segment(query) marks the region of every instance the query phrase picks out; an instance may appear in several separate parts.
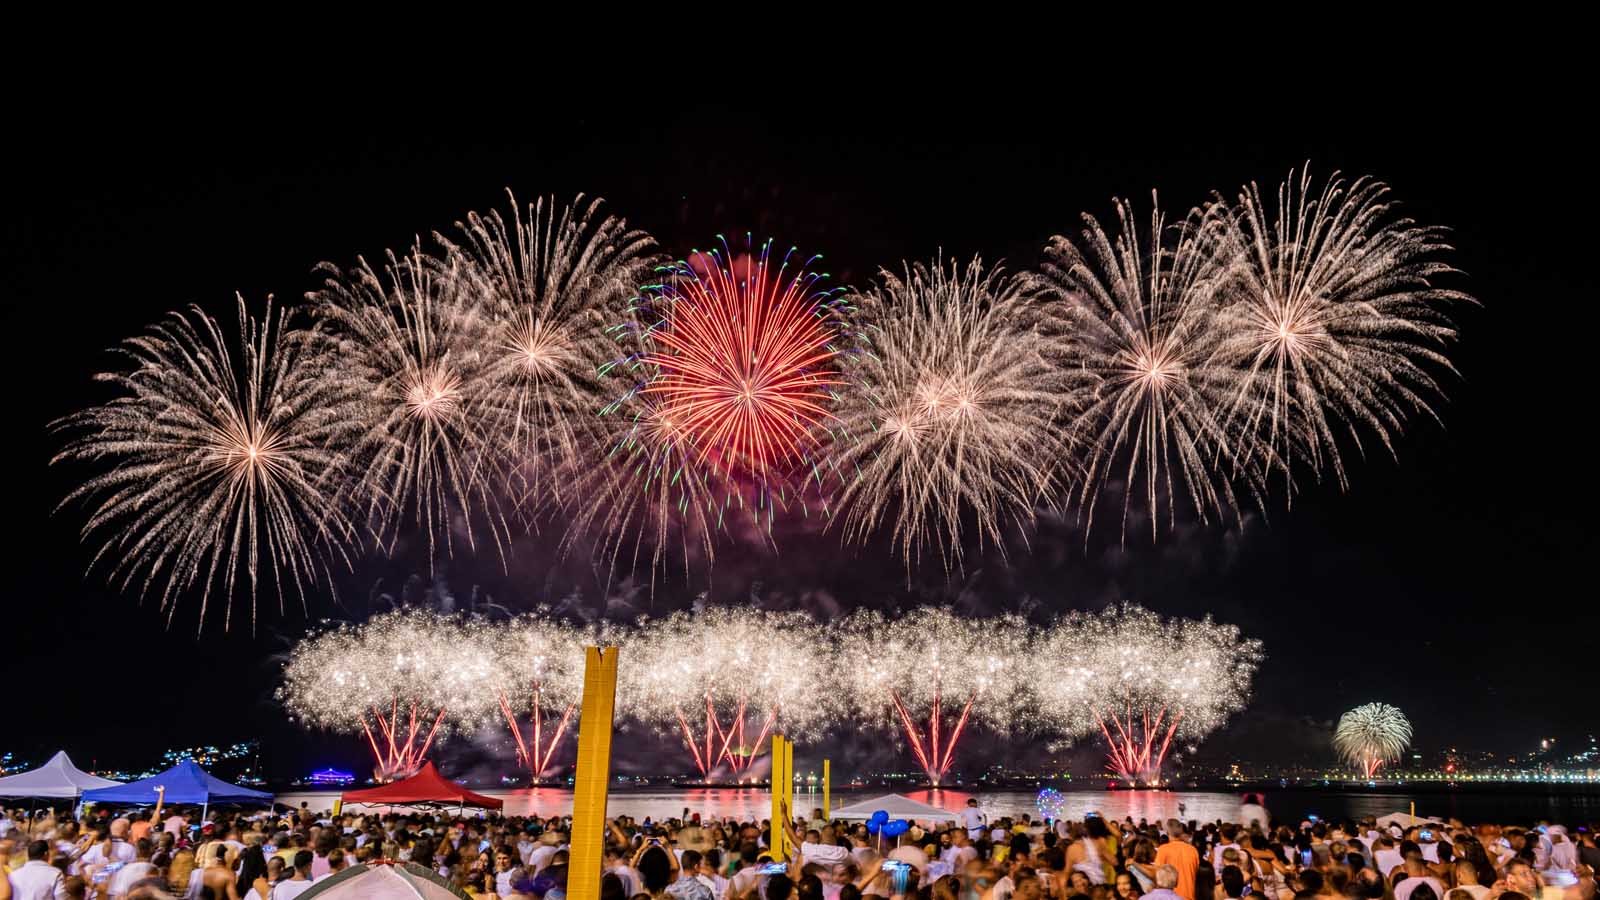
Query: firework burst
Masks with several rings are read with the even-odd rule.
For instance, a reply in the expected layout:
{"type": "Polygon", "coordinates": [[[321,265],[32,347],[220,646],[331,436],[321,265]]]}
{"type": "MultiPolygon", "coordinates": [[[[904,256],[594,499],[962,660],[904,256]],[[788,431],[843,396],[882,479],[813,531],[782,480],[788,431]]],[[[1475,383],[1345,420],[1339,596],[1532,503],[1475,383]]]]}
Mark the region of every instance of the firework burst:
{"type": "Polygon", "coordinates": [[[1130,204],[1117,201],[1120,232],[1113,238],[1088,214],[1078,243],[1059,236],[1048,246],[1043,275],[1070,327],[1064,347],[1070,363],[1086,380],[1086,400],[1072,417],[1071,430],[1086,453],[1079,500],[1092,523],[1097,501],[1114,481],[1122,480],[1124,536],[1134,495],[1143,499],[1155,538],[1165,506],[1169,525],[1176,521],[1180,504],[1187,503],[1201,520],[1239,510],[1238,484],[1259,502],[1260,471],[1246,464],[1260,461],[1256,437],[1243,431],[1251,416],[1232,421],[1221,414],[1240,394],[1241,374],[1223,361],[1218,349],[1224,336],[1214,304],[1216,268],[1202,232],[1209,225],[1198,215],[1170,229],[1158,209],[1152,212],[1147,230],[1142,235],[1130,204]]]}
{"type": "Polygon", "coordinates": [[[1341,757],[1353,765],[1360,766],[1366,778],[1371,778],[1385,761],[1396,758],[1409,746],[1412,735],[1412,727],[1409,721],[1397,707],[1382,703],[1368,703],[1346,712],[1339,720],[1333,736],[1334,747],[1341,757]]]}
{"type": "Polygon", "coordinates": [[[1243,709],[1262,652],[1259,641],[1242,639],[1236,627],[1205,620],[1167,620],[1134,605],[1092,614],[1073,613],[1061,619],[1036,637],[1029,657],[1035,669],[1027,678],[1037,695],[1041,713],[1053,731],[1070,737],[1098,733],[1109,746],[1108,771],[1131,783],[1159,783],[1162,765],[1175,739],[1198,741],[1222,725],[1230,715],[1243,709]]]}
{"type": "Polygon", "coordinates": [[[87,479],[62,502],[86,501],[95,507],[81,533],[104,540],[90,566],[108,558],[112,579],[127,589],[137,580],[140,595],[154,588],[170,622],[183,592],[199,587],[201,627],[214,591],[221,593],[225,629],[231,624],[232,602],[241,578],[247,582],[253,628],[258,585],[268,579],[277,587],[280,608],[290,590],[304,600],[307,585],[332,585],[327,559],[344,560],[357,530],[331,497],[346,474],[344,450],[352,440],[355,397],[343,386],[320,378],[330,350],[319,332],[290,330],[289,315],[269,308],[260,321],[249,315],[242,297],[237,300],[238,341],[230,341],[219,324],[197,308],[176,314],[119,348],[132,368],[97,376],[119,390],[115,399],[54,422],[52,427],[72,436],[52,462],[83,461],[111,465],[108,472],[87,479]]]}
{"type": "Polygon", "coordinates": [[[352,386],[363,400],[358,414],[363,433],[355,451],[358,477],[349,481],[345,502],[363,511],[378,542],[391,548],[401,526],[408,518],[426,533],[431,560],[440,544],[448,555],[454,547],[452,524],[458,513],[470,548],[476,549],[474,520],[483,520],[501,551],[510,531],[501,509],[501,498],[488,475],[499,447],[473,398],[481,396],[492,341],[473,302],[483,291],[457,261],[441,263],[416,247],[404,257],[390,255],[381,274],[363,260],[346,272],[324,265],[325,287],[311,297],[316,311],[338,340],[338,356],[326,377],[352,386]]]}
{"type": "Polygon", "coordinates": [[[825,274],[812,272],[791,252],[774,261],[769,241],[753,256],[734,256],[725,246],[661,269],[662,281],[644,287],[623,321],[607,330],[617,345],[601,374],[624,386],[618,398],[601,409],[597,431],[603,457],[580,462],[572,478],[585,502],[574,514],[565,544],[592,536],[613,568],[626,556],[635,564],[648,553],[652,576],[678,544],[687,570],[696,551],[709,561],[730,514],[749,516],[768,537],[778,511],[795,505],[806,516],[813,506],[803,496],[808,485],[820,489],[823,428],[832,418],[834,391],[842,380],[836,363],[847,302],[819,285],[825,274]]]}
{"type": "Polygon", "coordinates": [[[488,343],[473,408],[506,470],[498,477],[522,509],[562,500],[564,479],[551,475],[579,467],[581,455],[593,448],[592,417],[608,400],[601,371],[615,355],[615,344],[604,331],[627,306],[649,263],[650,237],[601,211],[602,201],[580,196],[568,207],[542,197],[522,211],[512,196],[512,216],[509,223],[495,210],[484,216],[472,212],[458,227],[459,242],[441,237],[453,266],[471,291],[481,292],[473,305],[488,343]]]}
{"type": "Polygon", "coordinates": [[[1446,305],[1471,300],[1464,293],[1435,286],[1436,277],[1456,272],[1437,258],[1448,246],[1442,229],[1421,226],[1397,215],[1387,185],[1367,177],[1346,182],[1336,174],[1315,194],[1308,169],[1279,187],[1276,211],[1269,210],[1253,182],[1240,193],[1237,206],[1214,205],[1224,224],[1210,233],[1220,241],[1215,253],[1227,270],[1221,298],[1227,320],[1221,357],[1244,374],[1229,415],[1260,420],[1246,423],[1246,431],[1264,430],[1269,463],[1278,466],[1292,489],[1291,463],[1299,459],[1312,473],[1330,470],[1342,488],[1348,483],[1338,444],[1341,435],[1360,447],[1363,432],[1373,434],[1392,454],[1394,436],[1414,412],[1434,416],[1432,401],[1441,394],[1432,372],[1454,371],[1443,350],[1455,333],[1444,312],[1446,305]]]}
{"type": "Polygon", "coordinates": [[[809,615],[714,606],[692,616],[681,612],[643,623],[629,641],[619,675],[618,695],[632,717],[665,731],[679,734],[703,777],[723,766],[736,775],[748,770],[767,745],[766,737],[776,729],[793,738],[813,736],[836,717],[837,701],[826,685],[831,675],[820,652],[821,629],[809,615]]]}
{"type": "Polygon", "coordinates": [[[689,261],[667,268],[663,281],[646,289],[647,313],[659,318],[646,325],[649,350],[642,363],[652,375],[640,391],[658,400],[670,418],[688,433],[700,458],[728,477],[746,476],[764,485],[778,472],[815,458],[820,434],[832,417],[833,390],[843,382],[835,364],[838,336],[828,314],[836,304],[834,292],[819,287],[826,274],[809,271],[817,256],[802,262],[792,247],[779,261],[772,258],[770,240],[751,258],[735,259],[725,243],[720,251],[694,252],[689,261]]]}
{"type": "Polygon", "coordinates": [[[856,301],[863,319],[872,323],[863,336],[864,351],[849,358],[851,390],[841,403],[831,464],[845,485],[837,495],[847,537],[859,539],[892,516],[894,541],[909,565],[928,541],[939,546],[948,563],[961,558],[963,513],[974,516],[980,541],[1000,545],[1002,523],[1031,524],[1036,503],[1053,487],[1067,457],[1063,432],[1055,426],[1059,411],[1071,404],[1072,387],[1059,359],[1055,330],[1041,315],[1031,283],[973,261],[964,267],[955,263],[908,267],[903,277],[883,273],[881,286],[856,301]]]}
{"type": "Polygon", "coordinates": [[[489,649],[476,641],[464,622],[427,611],[404,609],[375,616],[361,625],[339,625],[300,641],[289,655],[278,696],[304,726],[363,735],[373,755],[376,779],[385,782],[413,774],[426,758],[430,747],[453,727],[476,728],[494,715],[492,683],[496,661],[489,649]]]}
{"type": "Polygon", "coordinates": [[[1014,615],[980,621],[961,617],[947,609],[928,607],[891,620],[872,610],[860,610],[838,623],[832,640],[839,663],[837,669],[853,675],[852,704],[857,714],[903,732],[908,745],[931,783],[937,786],[953,764],[956,746],[970,725],[980,722],[1000,732],[1013,728],[1022,705],[1015,702],[1029,634],[1026,622],[1014,615]]]}

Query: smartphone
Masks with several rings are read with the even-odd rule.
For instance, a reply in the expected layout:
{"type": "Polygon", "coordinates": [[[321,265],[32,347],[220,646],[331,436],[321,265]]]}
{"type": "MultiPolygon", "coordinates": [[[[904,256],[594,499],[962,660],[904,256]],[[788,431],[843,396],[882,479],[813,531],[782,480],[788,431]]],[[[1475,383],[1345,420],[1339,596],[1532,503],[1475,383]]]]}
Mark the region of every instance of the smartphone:
{"type": "Polygon", "coordinates": [[[788,869],[787,864],[780,862],[774,862],[764,865],[758,870],[759,874],[768,876],[787,873],[788,869]]]}
{"type": "Polygon", "coordinates": [[[1319,816],[1315,814],[1308,814],[1306,819],[1314,824],[1319,822],[1320,820],[1319,816]]]}
{"type": "Polygon", "coordinates": [[[1310,867],[1312,864],[1313,851],[1309,849],[1301,851],[1302,865],[1304,867],[1310,867]]]}
{"type": "Polygon", "coordinates": [[[1428,841],[1434,840],[1434,832],[1430,829],[1421,829],[1419,832],[1419,837],[1428,841]]]}

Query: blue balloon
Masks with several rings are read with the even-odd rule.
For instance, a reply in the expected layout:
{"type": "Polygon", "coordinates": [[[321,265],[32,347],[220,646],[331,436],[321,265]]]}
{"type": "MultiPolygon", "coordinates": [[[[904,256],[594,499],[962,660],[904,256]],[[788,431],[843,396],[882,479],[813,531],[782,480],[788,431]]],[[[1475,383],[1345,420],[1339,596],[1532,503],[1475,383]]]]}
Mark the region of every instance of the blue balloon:
{"type": "Polygon", "coordinates": [[[897,819],[886,823],[882,827],[882,833],[889,837],[897,837],[907,832],[910,828],[910,822],[903,819],[897,819]]]}
{"type": "Polygon", "coordinates": [[[868,822],[873,824],[882,825],[889,820],[889,816],[886,810],[878,810],[871,814],[868,822]]]}
{"type": "Polygon", "coordinates": [[[870,834],[877,834],[880,829],[880,823],[869,819],[866,824],[866,827],[870,834]]]}

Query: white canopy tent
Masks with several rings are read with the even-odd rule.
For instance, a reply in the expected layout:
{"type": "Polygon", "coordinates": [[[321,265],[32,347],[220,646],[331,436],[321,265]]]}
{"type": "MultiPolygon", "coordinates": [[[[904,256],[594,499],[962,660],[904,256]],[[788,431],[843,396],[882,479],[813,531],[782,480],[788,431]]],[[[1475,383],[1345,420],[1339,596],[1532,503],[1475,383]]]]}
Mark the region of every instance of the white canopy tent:
{"type": "Polygon", "coordinates": [[[454,890],[439,875],[413,863],[392,864],[358,864],[320,881],[300,895],[303,900],[461,900],[468,896],[454,890]]]}
{"type": "Polygon", "coordinates": [[[77,768],[64,751],[58,751],[47,763],[36,769],[10,776],[0,777],[0,797],[14,797],[45,799],[76,799],[86,790],[120,786],[119,782],[92,775],[77,768]]]}
{"type": "Polygon", "coordinates": [[[899,794],[889,794],[839,808],[831,813],[831,818],[839,820],[867,820],[877,811],[882,810],[888,814],[889,819],[904,819],[915,822],[943,822],[957,820],[956,814],[944,809],[927,804],[899,794]]]}

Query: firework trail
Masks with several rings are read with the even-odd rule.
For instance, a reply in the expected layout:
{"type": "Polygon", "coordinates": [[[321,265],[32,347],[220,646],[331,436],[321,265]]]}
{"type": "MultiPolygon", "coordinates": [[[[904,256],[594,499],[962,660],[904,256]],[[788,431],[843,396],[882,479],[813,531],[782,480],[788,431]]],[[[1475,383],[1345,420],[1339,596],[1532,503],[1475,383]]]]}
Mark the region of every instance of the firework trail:
{"type": "Polygon", "coordinates": [[[617,630],[599,626],[576,627],[540,611],[505,622],[471,622],[468,639],[473,646],[487,647],[492,663],[490,686],[517,747],[517,757],[535,780],[555,772],[554,757],[566,734],[576,734],[579,707],[582,697],[587,646],[617,646],[623,636],[617,630]]]}
{"type": "Polygon", "coordinates": [[[1176,738],[1196,742],[1222,725],[1230,715],[1243,709],[1248,699],[1250,682],[1262,656],[1259,641],[1242,639],[1236,627],[1205,620],[1166,620],[1137,606],[1123,606],[1095,614],[1073,613],[1059,620],[1035,638],[1029,657],[1035,669],[1028,678],[1050,730],[1068,737],[1098,733],[1109,746],[1108,770],[1129,783],[1160,783],[1162,765],[1176,738]]]}
{"type": "Polygon", "coordinates": [[[1219,200],[1211,209],[1223,226],[1208,233],[1219,242],[1213,253],[1226,269],[1220,296],[1226,318],[1221,358],[1244,374],[1228,415],[1250,419],[1246,431],[1265,429],[1269,463],[1279,468],[1292,493],[1293,462],[1316,474],[1330,469],[1342,488],[1348,477],[1337,443],[1345,436],[1360,450],[1363,432],[1373,434],[1393,454],[1393,439],[1414,412],[1436,418],[1430,401],[1441,393],[1431,371],[1455,371],[1442,351],[1455,334],[1443,308],[1471,298],[1460,292],[1436,287],[1433,279],[1457,271],[1436,257],[1448,248],[1443,229],[1421,226],[1397,215],[1387,185],[1366,177],[1347,182],[1336,174],[1315,194],[1308,169],[1295,182],[1294,173],[1278,190],[1276,210],[1270,210],[1253,183],[1241,191],[1236,207],[1219,200]]]}
{"type": "Polygon", "coordinates": [[[1409,746],[1412,736],[1412,725],[1397,707],[1382,703],[1368,703],[1346,712],[1339,720],[1333,738],[1334,747],[1341,757],[1353,765],[1360,766],[1365,777],[1372,778],[1384,761],[1396,758],[1409,746]]]}
{"type": "Polygon", "coordinates": [[[1234,422],[1222,413],[1240,396],[1241,374],[1223,361],[1219,351],[1224,335],[1214,303],[1217,272],[1203,230],[1211,226],[1199,215],[1169,229],[1158,209],[1152,212],[1147,230],[1141,234],[1131,205],[1117,201],[1119,232],[1114,238],[1089,214],[1078,242],[1057,236],[1047,249],[1042,278],[1057,295],[1070,328],[1064,346],[1070,362],[1087,381],[1087,398],[1072,420],[1071,431],[1086,454],[1079,500],[1090,523],[1100,496],[1114,480],[1124,480],[1123,535],[1135,492],[1146,504],[1154,539],[1165,505],[1170,526],[1176,520],[1180,503],[1186,501],[1200,519],[1239,511],[1238,483],[1259,503],[1260,479],[1258,439],[1243,429],[1251,415],[1234,422]]]}
{"type": "Polygon", "coordinates": [[[832,675],[819,648],[822,630],[809,615],[713,606],[695,615],[677,612],[663,618],[643,621],[628,643],[619,672],[618,695],[629,715],[662,731],[678,733],[703,778],[724,767],[736,777],[749,770],[768,744],[767,736],[777,730],[794,739],[817,735],[823,727],[838,718],[837,694],[827,689],[832,675]]]}
{"type": "Polygon", "coordinates": [[[567,480],[553,475],[580,467],[583,455],[593,453],[593,417],[610,398],[600,372],[615,355],[615,344],[604,331],[628,305],[650,264],[651,238],[601,211],[602,201],[578,196],[571,205],[558,205],[554,198],[541,198],[522,211],[511,196],[512,215],[509,223],[495,210],[486,215],[471,213],[457,228],[459,239],[439,237],[453,268],[471,291],[480,292],[472,306],[487,344],[482,376],[474,382],[473,410],[505,471],[496,477],[527,517],[547,502],[563,502],[567,480]]]}
{"type": "Polygon", "coordinates": [[[493,339],[473,302],[486,292],[457,261],[440,262],[416,247],[403,258],[389,254],[381,275],[364,260],[345,272],[324,264],[324,289],[310,296],[315,311],[338,341],[338,354],[326,377],[353,387],[363,400],[358,414],[363,433],[356,447],[355,472],[342,501],[363,512],[377,542],[391,552],[404,519],[423,529],[432,560],[441,542],[446,555],[454,553],[453,521],[458,513],[470,548],[476,550],[474,520],[482,519],[502,554],[510,530],[490,474],[499,445],[472,398],[481,396],[493,339]]]}
{"type": "Polygon", "coordinates": [[[136,582],[141,596],[154,588],[170,623],[184,591],[200,588],[199,626],[203,627],[214,590],[224,603],[224,630],[231,625],[233,599],[242,576],[247,581],[252,629],[255,623],[257,590],[264,580],[276,587],[281,609],[290,590],[304,600],[307,586],[334,588],[327,563],[330,556],[347,564],[358,530],[332,497],[347,472],[344,450],[353,440],[355,396],[344,386],[320,377],[331,351],[320,332],[290,329],[290,314],[270,307],[259,321],[248,314],[242,297],[237,299],[238,340],[230,341],[220,324],[197,308],[175,314],[119,348],[131,368],[96,377],[118,388],[117,398],[54,422],[51,428],[71,436],[54,460],[110,465],[109,471],[85,480],[62,503],[84,501],[93,507],[81,535],[102,540],[91,566],[107,559],[111,579],[126,590],[136,582]]]}
{"type": "Polygon", "coordinates": [[[404,609],[378,615],[359,625],[339,625],[304,639],[291,652],[277,696],[305,726],[363,735],[374,758],[374,777],[383,782],[406,777],[420,768],[433,744],[455,727],[476,728],[498,713],[491,688],[496,660],[461,620],[424,610],[404,609]]]}
{"type": "Polygon", "coordinates": [[[903,277],[884,272],[881,286],[855,300],[860,314],[869,324],[863,337],[863,352],[849,357],[850,391],[841,402],[831,463],[845,485],[836,496],[846,537],[859,540],[890,519],[895,544],[910,565],[929,542],[938,546],[947,564],[961,559],[963,513],[974,516],[980,541],[1002,546],[1001,528],[1008,522],[1025,527],[1033,522],[1036,503],[1055,487],[1058,471],[1067,464],[1066,442],[1055,421],[1072,400],[1072,384],[1061,363],[1057,330],[1041,313],[1031,281],[984,268],[977,259],[964,266],[939,262],[907,268],[903,277]]]}
{"type": "Polygon", "coordinates": [[[952,765],[957,744],[969,726],[978,722],[1003,732],[1018,724],[1014,717],[1027,708],[1018,699],[1029,634],[1027,623],[1015,615],[980,621],[962,617],[947,609],[928,607],[891,620],[872,610],[859,610],[836,624],[830,640],[839,659],[834,669],[852,674],[852,706],[858,715],[904,733],[908,745],[933,786],[939,784],[952,765]]]}

